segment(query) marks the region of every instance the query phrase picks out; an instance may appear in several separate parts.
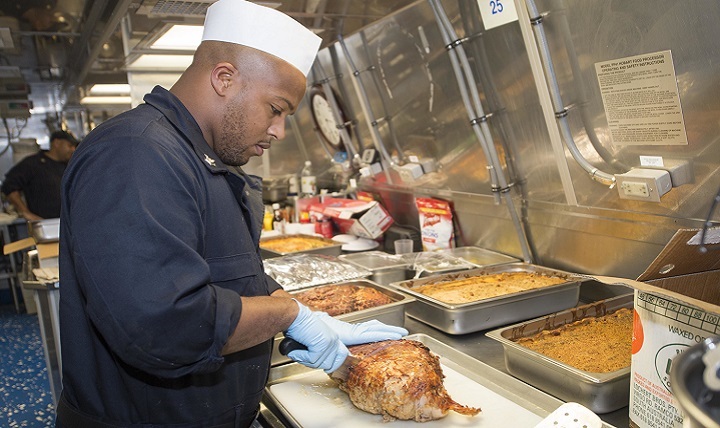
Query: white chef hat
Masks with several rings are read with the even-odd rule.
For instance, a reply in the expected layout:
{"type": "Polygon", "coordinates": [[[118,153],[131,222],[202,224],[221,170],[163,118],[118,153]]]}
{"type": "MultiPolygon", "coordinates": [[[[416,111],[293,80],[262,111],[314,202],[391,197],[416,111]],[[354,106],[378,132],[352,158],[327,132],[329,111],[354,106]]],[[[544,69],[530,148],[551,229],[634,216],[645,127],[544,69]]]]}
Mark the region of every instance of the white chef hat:
{"type": "Polygon", "coordinates": [[[279,11],[243,0],[218,0],[207,9],[202,40],[210,40],[234,43],[246,46],[266,52],[284,60],[297,68],[307,76],[314,61],[322,39],[289,16],[279,11]]]}

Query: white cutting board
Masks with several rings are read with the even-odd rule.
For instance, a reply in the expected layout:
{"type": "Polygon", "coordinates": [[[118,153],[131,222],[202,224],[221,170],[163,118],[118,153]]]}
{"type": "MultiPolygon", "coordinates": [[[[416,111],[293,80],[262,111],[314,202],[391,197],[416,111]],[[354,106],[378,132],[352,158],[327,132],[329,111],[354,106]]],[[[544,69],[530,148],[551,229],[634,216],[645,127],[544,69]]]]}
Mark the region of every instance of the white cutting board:
{"type": "Polygon", "coordinates": [[[443,372],[446,376],[444,384],[451,397],[460,404],[473,407],[480,407],[483,411],[475,417],[469,417],[450,411],[445,418],[420,424],[416,422],[396,420],[390,424],[383,422],[382,416],[370,414],[354,407],[345,393],[339,390],[335,383],[321,370],[316,370],[291,378],[287,381],[270,386],[270,391],[275,398],[298,423],[303,428],[347,428],[375,426],[384,428],[481,427],[496,428],[500,427],[527,428],[535,427],[543,418],[442,364],[443,372]]]}

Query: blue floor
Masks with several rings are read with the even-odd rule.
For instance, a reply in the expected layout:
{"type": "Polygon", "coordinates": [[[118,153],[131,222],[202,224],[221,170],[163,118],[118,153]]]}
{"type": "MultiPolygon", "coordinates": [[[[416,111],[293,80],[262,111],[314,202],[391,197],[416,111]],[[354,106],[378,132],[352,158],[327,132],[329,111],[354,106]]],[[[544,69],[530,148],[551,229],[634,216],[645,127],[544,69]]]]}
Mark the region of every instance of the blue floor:
{"type": "Polygon", "coordinates": [[[17,314],[13,305],[0,305],[0,427],[54,427],[55,411],[44,356],[37,314],[17,314]]]}

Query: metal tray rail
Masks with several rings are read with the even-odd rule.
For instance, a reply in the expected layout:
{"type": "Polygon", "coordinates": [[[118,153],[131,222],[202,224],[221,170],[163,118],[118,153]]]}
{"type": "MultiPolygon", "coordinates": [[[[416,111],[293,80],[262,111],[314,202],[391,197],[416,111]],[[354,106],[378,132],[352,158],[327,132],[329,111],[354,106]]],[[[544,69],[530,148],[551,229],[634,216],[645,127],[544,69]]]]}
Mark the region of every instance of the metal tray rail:
{"type": "MultiPolygon", "coordinates": [[[[468,378],[540,417],[544,418],[561,405],[561,401],[511,376],[493,368],[429,336],[422,334],[416,334],[405,337],[421,342],[441,358],[441,363],[468,378]]],[[[301,427],[299,423],[293,416],[272,393],[271,386],[306,374],[312,370],[296,363],[271,368],[270,378],[263,395],[263,404],[288,426],[301,427]]]]}
{"type": "Polygon", "coordinates": [[[298,254],[322,254],[334,256],[339,256],[342,252],[341,248],[342,244],[323,237],[300,234],[294,235],[282,235],[263,238],[260,239],[260,251],[262,259],[298,254]],[[267,249],[262,246],[264,242],[286,238],[288,237],[302,237],[323,242],[329,245],[323,247],[306,250],[289,252],[283,252],[267,249]]]}
{"type": "Polygon", "coordinates": [[[555,312],[575,306],[579,300],[580,278],[574,274],[527,263],[510,263],[494,266],[392,283],[390,286],[415,297],[417,302],[407,308],[407,315],[449,334],[467,334],[555,312]],[[497,274],[504,272],[516,272],[539,273],[566,278],[567,282],[542,288],[495,297],[462,304],[448,304],[412,290],[421,285],[439,283],[485,275],[497,274]]]}
{"type": "Polygon", "coordinates": [[[601,316],[621,308],[633,308],[633,294],[628,294],[573,308],[543,317],[489,331],[486,336],[503,344],[506,367],[509,373],[552,395],[564,400],[577,402],[600,414],[609,412],[628,406],[630,387],[630,367],[607,373],[595,373],[583,371],[526,348],[514,341],[520,338],[535,335],[541,331],[553,329],[584,318],[601,316]]]}
{"type": "MultiPolygon", "coordinates": [[[[330,285],[342,285],[344,284],[364,286],[373,288],[390,297],[394,302],[370,308],[339,315],[334,318],[351,323],[359,323],[375,319],[386,324],[403,327],[405,323],[405,317],[406,307],[417,300],[413,297],[397,290],[363,279],[349,281],[330,285]]],[[[278,346],[283,337],[282,333],[275,336],[271,362],[273,366],[286,363],[291,361],[289,358],[279,353],[278,346]]],[[[291,292],[289,294],[295,294],[325,285],[321,285],[291,292]]]]}

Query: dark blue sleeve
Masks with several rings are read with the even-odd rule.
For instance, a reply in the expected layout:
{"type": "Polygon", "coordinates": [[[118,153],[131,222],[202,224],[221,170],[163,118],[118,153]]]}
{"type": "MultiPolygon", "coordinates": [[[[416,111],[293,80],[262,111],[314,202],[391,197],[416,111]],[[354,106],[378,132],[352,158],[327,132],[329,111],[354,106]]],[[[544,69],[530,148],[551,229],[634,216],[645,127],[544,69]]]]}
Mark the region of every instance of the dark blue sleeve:
{"type": "Polygon", "coordinates": [[[3,194],[7,195],[16,191],[23,191],[27,186],[32,177],[32,163],[30,158],[26,157],[19,162],[8,171],[2,183],[0,190],[3,194]]]}
{"type": "Polygon", "coordinates": [[[71,236],[61,238],[68,244],[78,283],[87,302],[87,312],[94,326],[114,353],[131,366],[165,378],[218,369],[223,360],[221,349],[236,327],[241,311],[241,300],[237,293],[211,284],[210,268],[201,255],[204,244],[203,189],[192,163],[185,153],[171,151],[161,145],[149,144],[135,138],[104,141],[78,153],[66,172],[63,203],[67,203],[63,219],[71,236]]]}

